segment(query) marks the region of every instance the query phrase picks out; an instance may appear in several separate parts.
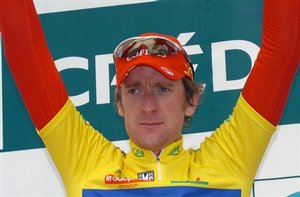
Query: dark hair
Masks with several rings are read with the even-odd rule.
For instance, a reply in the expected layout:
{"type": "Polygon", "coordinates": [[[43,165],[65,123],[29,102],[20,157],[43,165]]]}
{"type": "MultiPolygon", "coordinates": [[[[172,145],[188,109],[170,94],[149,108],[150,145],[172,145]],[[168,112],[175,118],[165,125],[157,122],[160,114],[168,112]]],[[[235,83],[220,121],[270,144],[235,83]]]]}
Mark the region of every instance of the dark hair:
{"type": "MultiPolygon", "coordinates": [[[[201,102],[203,93],[204,93],[205,85],[201,83],[196,83],[193,81],[186,77],[182,78],[182,80],[185,91],[185,95],[186,103],[191,106],[195,106],[199,104],[199,103],[194,104],[192,101],[193,96],[197,94],[199,95],[199,102],[200,100],[201,102]]],[[[120,87],[119,89],[115,91],[115,102],[117,108],[117,103],[121,101],[121,92],[120,87]]],[[[192,117],[190,116],[185,116],[184,121],[184,127],[187,128],[192,117]]]]}
{"type": "MultiPolygon", "coordinates": [[[[198,103],[203,100],[202,99],[204,93],[205,85],[202,83],[196,83],[188,78],[186,77],[185,76],[182,80],[184,86],[185,92],[185,96],[187,104],[191,105],[189,106],[194,106],[200,104],[198,103]],[[195,95],[198,94],[199,96],[199,100],[197,104],[192,103],[192,99],[194,95],[195,95]]],[[[189,125],[190,121],[192,117],[193,116],[185,116],[184,122],[184,126],[186,129],[189,125]]]]}

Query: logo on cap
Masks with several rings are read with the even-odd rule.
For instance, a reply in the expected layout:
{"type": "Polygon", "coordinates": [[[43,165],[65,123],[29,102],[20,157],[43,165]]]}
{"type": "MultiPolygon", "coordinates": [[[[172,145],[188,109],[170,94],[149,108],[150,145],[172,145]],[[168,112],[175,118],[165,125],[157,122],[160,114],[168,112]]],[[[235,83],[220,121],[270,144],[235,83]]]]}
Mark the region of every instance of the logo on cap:
{"type": "Polygon", "coordinates": [[[191,67],[192,66],[190,66],[186,64],[185,63],[186,68],[185,72],[184,70],[185,75],[189,77],[191,79],[195,78],[193,76],[193,71],[191,67]]]}
{"type": "Polygon", "coordinates": [[[136,54],[133,54],[133,55],[126,58],[127,61],[131,61],[131,60],[143,55],[151,55],[148,51],[148,49],[142,49],[138,51],[137,50],[136,54]]]}
{"type": "Polygon", "coordinates": [[[165,67],[161,67],[162,70],[166,73],[172,76],[175,74],[169,69],[165,67]]]}

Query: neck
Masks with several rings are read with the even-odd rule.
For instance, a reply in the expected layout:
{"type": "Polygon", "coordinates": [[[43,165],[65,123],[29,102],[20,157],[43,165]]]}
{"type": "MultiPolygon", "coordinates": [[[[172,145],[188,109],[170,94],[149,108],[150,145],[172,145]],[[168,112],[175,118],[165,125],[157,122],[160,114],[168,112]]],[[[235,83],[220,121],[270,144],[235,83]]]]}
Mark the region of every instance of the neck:
{"type": "Polygon", "coordinates": [[[159,156],[161,152],[161,150],[153,150],[152,152],[154,153],[156,157],[160,157],[159,156]]]}

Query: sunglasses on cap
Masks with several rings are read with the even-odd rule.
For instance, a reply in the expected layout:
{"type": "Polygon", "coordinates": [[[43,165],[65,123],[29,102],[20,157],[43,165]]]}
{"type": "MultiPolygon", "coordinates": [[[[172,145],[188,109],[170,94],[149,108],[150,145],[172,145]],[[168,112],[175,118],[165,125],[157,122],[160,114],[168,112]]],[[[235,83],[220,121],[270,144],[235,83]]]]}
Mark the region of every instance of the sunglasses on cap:
{"type": "Polygon", "coordinates": [[[126,72],[120,71],[126,74],[119,79],[120,82],[127,76],[128,72],[136,66],[135,63],[139,61],[138,59],[141,57],[148,60],[145,62],[151,62],[148,64],[155,64],[157,61],[166,63],[169,67],[167,68],[176,69],[180,72],[184,72],[188,69],[192,73],[185,73],[185,75],[189,77],[192,81],[194,78],[194,70],[190,59],[186,52],[181,45],[169,39],[159,36],[142,36],[138,37],[133,37],[125,40],[120,43],[116,48],[113,53],[113,57],[116,64],[118,74],[118,70],[126,69],[126,72]],[[129,71],[125,68],[123,67],[128,67],[129,71]],[[179,64],[180,61],[185,63],[179,64]],[[178,62],[174,63],[174,60],[178,62]]]}

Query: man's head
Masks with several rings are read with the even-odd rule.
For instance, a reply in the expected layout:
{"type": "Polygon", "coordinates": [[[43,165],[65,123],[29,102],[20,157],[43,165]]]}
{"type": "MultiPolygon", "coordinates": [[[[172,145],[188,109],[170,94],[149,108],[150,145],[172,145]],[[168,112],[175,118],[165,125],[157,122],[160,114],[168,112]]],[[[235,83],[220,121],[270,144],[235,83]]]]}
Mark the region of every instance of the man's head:
{"type": "Polygon", "coordinates": [[[128,39],[122,42],[117,47],[114,52],[114,59],[116,66],[117,83],[116,94],[116,102],[119,114],[124,117],[126,130],[130,138],[134,143],[142,148],[154,151],[161,149],[173,142],[178,141],[181,137],[181,131],[188,117],[191,117],[194,113],[198,103],[199,95],[204,88],[194,82],[194,74],[191,62],[185,51],[176,38],[169,36],[160,34],[148,33],[137,37],[128,39]]]}

